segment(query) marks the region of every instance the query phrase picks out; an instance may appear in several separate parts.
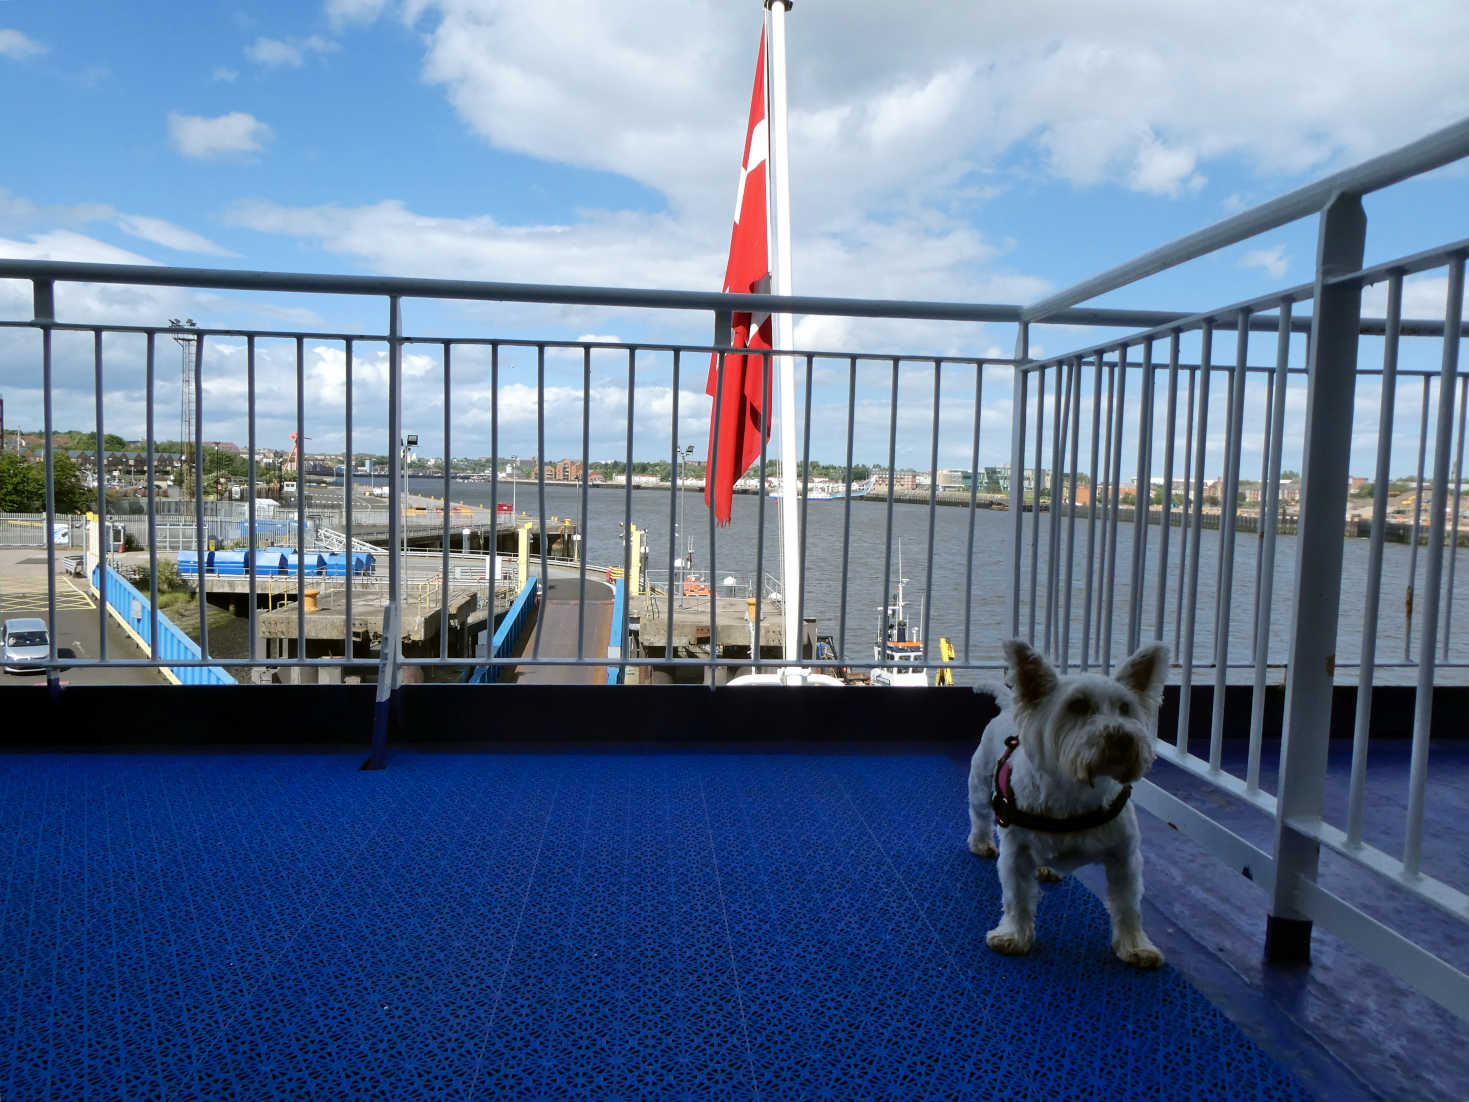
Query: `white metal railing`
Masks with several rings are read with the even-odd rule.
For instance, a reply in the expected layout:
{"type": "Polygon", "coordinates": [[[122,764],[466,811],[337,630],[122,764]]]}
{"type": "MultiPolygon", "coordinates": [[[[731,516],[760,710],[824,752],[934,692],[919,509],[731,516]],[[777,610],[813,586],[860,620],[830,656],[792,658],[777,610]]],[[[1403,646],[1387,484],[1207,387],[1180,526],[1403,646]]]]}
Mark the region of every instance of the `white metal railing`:
{"type": "MultiPolygon", "coordinates": [[[[328,527],[320,527],[317,534],[317,541],[320,546],[339,552],[347,549],[349,541],[346,534],[328,527]]],[[[382,546],[361,539],[353,538],[350,542],[352,550],[378,554],[382,554],[386,551],[382,546]]]]}
{"type": "MultiPolygon", "coordinates": [[[[1460,364],[1467,241],[1461,235],[1423,252],[1364,268],[1365,221],[1358,191],[1332,190],[1319,210],[1321,264],[1313,282],[1020,365],[1012,456],[1039,491],[1028,496],[1013,482],[1011,629],[1045,648],[1061,668],[1108,671],[1143,640],[1164,639],[1175,653],[1179,707],[1159,757],[1273,817],[1276,837],[1268,849],[1248,843],[1155,784],[1139,785],[1139,799],[1235,865],[1248,867],[1269,898],[1268,956],[1285,960],[1308,944],[1310,923],[1319,922],[1469,1019],[1469,976],[1315,882],[1322,845],[1462,923],[1469,922],[1469,885],[1454,867],[1424,868],[1423,843],[1434,688],[1469,671],[1469,641],[1450,617],[1462,534],[1460,491],[1469,375],[1460,364]],[[1366,837],[1364,823],[1375,688],[1392,682],[1416,687],[1404,833],[1397,845],[1366,837]],[[1346,814],[1332,817],[1325,798],[1335,686],[1355,687],[1355,723],[1346,814]],[[1395,411],[1413,406],[1421,425],[1415,478],[1398,498],[1414,498],[1408,518],[1391,518],[1395,411]],[[1404,280],[1442,286],[1442,320],[1404,318],[1404,280]],[[1366,437],[1375,443],[1372,485],[1349,517],[1352,448],[1366,437]],[[1268,747],[1264,735],[1267,688],[1286,686],[1282,742],[1268,747]],[[1298,501],[1283,497],[1286,448],[1301,470],[1298,501]],[[1249,715],[1226,716],[1230,686],[1248,688],[1249,715]],[[1355,398],[1365,392],[1376,401],[1372,425],[1354,424],[1355,398]],[[1243,761],[1226,760],[1226,735],[1248,729],[1243,761]],[[1274,794],[1261,788],[1262,763],[1271,752],[1281,785],[1274,794]],[[1207,724],[1193,714],[1194,685],[1209,686],[1207,724]],[[1258,471],[1259,502],[1240,503],[1242,482],[1258,471]],[[1363,319],[1363,297],[1386,301],[1384,317],[1363,319]],[[1292,562],[1280,556],[1280,533],[1287,525],[1293,536],[1292,562]],[[1287,409],[1304,410],[1304,424],[1292,424],[1287,409]]],[[[1221,231],[1213,248],[1239,240],[1221,231]]]]}
{"type": "MultiPolygon", "coordinates": [[[[374,577],[340,579],[348,626],[354,598],[382,612],[381,646],[347,628],[330,658],[265,658],[255,646],[261,585],[295,599],[306,571],[245,583],[249,643],[243,654],[215,654],[200,600],[200,664],[377,667],[380,703],[398,687],[403,667],[472,665],[441,632],[436,655],[403,657],[404,605],[439,606],[473,565],[453,551],[459,515],[405,516],[404,355],[417,356],[414,394],[432,393],[441,455],[537,460],[533,480],[489,484],[472,525],[488,547],[529,518],[537,541],[525,573],[544,580],[544,601],[575,599],[581,609],[576,654],[523,654],[516,663],[604,668],[607,654],[583,621],[608,568],[671,580],[692,536],[707,578],[765,577],[780,561],[774,501],[760,493],[735,495],[736,523],[718,530],[683,466],[708,444],[706,376],[726,370],[729,313],[739,310],[954,323],[1017,326],[1016,357],[937,355],[928,350],[796,349],[797,401],[781,415],[798,420],[807,491],[800,496],[799,580],[796,615],[828,630],[841,664],[868,671],[896,589],[905,584],[933,667],[940,637],[953,641],[955,680],[972,684],[998,668],[1006,635],[1028,636],[1066,668],[1108,669],[1144,637],[1173,643],[1180,716],[1162,756],[1275,818],[1277,836],[1269,850],[1246,842],[1153,785],[1138,794],[1224,857],[1247,856],[1277,924],[1320,921],[1360,945],[1365,916],[1315,883],[1315,850],[1324,844],[1462,921],[1467,885],[1423,864],[1424,793],[1433,690],[1469,667],[1464,636],[1453,632],[1460,498],[1466,383],[1458,364],[1465,239],[1364,269],[1359,195],[1469,155],[1468,122],[1147,254],[1032,307],[574,287],[0,260],[0,279],[26,280],[33,294],[30,316],[0,319],[6,362],[31,365],[43,407],[11,414],[44,420],[49,478],[56,379],[91,376],[97,440],[110,428],[146,437],[147,512],[137,523],[157,608],[157,558],[173,524],[186,522],[199,548],[223,519],[202,496],[206,381],[218,370],[247,382],[241,444],[254,457],[265,420],[274,439],[337,436],[344,444],[341,506],[324,525],[354,548],[366,528],[385,553],[374,577]],[[57,315],[57,282],[312,296],[319,312],[350,295],[385,305],[381,329],[310,332],[241,327],[193,327],[193,498],[187,522],[168,517],[154,487],[158,352],[180,336],[161,319],[123,325],[57,315]],[[1328,823],[1322,800],[1333,683],[1353,676],[1366,703],[1374,686],[1401,677],[1416,688],[1408,832],[1397,853],[1371,844],[1361,828],[1369,713],[1361,709],[1348,814],[1328,823]],[[1078,303],[1287,221],[1319,215],[1324,262],[1312,283],[1200,313],[1105,309],[1078,303]],[[713,323],[713,343],[490,338],[403,330],[402,299],[534,303],[615,309],[635,333],[651,311],[694,311],[713,323]],[[1368,539],[1345,540],[1353,397],[1365,379],[1385,394],[1368,539]],[[1391,407],[1420,411],[1417,502],[1405,527],[1409,561],[1400,577],[1389,562],[1391,407]],[[663,467],[662,491],[594,488],[589,473],[594,408],[601,454],[663,467]],[[1261,788],[1266,695],[1287,680],[1285,785],[1273,796],[1261,788]],[[1119,334],[1057,356],[1029,357],[1031,326],[1088,326],[1119,334]],[[307,342],[342,358],[342,394],[307,404],[307,342]],[[1444,319],[1403,317],[1403,281],[1427,276],[1446,280],[1444,319]],[[139,372],[145,378],[145,424],[105,424],[108,394],[139,372]],[[354,472],[357,450],[389,455],[386,502],[363,505],[354,472]],[[370,411],[358,392],[363,350],[386,359],[386,398],[370,411]],[[811,464],[828,463],[837,485],[870,484],[865,497],[812,500],[811,464]],[[455,382],[468,374],[487,388],[488,423],[455,404],[455,382]],[[1264,500],[1256,513],[1210,505],[1234,501],[1257,470],[1264,500]],[[271,421],[257,399],[295,390],[289,423],[271,421]],[[1248,728],[1244,768],[1226,769],[1224,736],[1248,728]],[[1210,689],[1207,737],[1195,734],[1194,687],[1210,689]],[[1303,438],[1299,500],[1286,487],[1285,464],[1303,438]],[[1249,724],[1226,713],[1228,688],[1248,691],[1249,724]],[[401,552],[405,534],[438,534],[439,551],[401,552]],[[1155,512],[1135,507],[1156,473],[1166,488],[1155,512]],[[984,409],[1010,403],[1010,433],[985,425],[984,409]],[[942,470],[967,471],[966,493],[939,493],[942,470]],[[501,408],[510,387],[531,412],[529,428],[501,408]],[[1361,317],[1363,290],[1387,296],[1381,316],[1361,317]],[[545,470],[558,454],[581,474],[562,481],[545,470]],[[1281,538],[1295,539],[1295,569],[1287,564],[1281,538]],[[1405,581],[1414,602],[1395,620],[1405,581]],[[1423,363],[1423,342],[1441,350],[1434,363],[1423,363]]],[[[714,585],[697,602],[632,592],[629,613],[664,612],[662,638],[619,639],[623,670],[687,672],[711,681],[741,667],[788,664],[752,653],[714,585]],[[674,639],[677,613],[692,643],[674,639]]],[[[1466,978],[1400,935],[1360,947],[1469,1017],[1466,978]]],[[[265,523],[253,457],[240,517],[252,544],[265,523]]],[[[109,655],[102,611],[99,653],[67,666],[159,666],[161,657],[109,655]]],[[[309,548],[316,507],[286,515],[285,544],[309,548]]],[[[764,584],[752,589],[756,624],[785,602],[764,584]]],[[[445,462],[437,494],[446,504],[467,495],[445,462]]],[[[48,547],[48,611],[56,622],[56,547],[48,547]]],[[[750,473],[756,488],[773,474],[767,446],[750,473]]],[[[299,602],[295,654],[306,654],[306,616],[299,602]]],[[[102,531],[114,519],[100,487],[95,505],[102,531]]]]}

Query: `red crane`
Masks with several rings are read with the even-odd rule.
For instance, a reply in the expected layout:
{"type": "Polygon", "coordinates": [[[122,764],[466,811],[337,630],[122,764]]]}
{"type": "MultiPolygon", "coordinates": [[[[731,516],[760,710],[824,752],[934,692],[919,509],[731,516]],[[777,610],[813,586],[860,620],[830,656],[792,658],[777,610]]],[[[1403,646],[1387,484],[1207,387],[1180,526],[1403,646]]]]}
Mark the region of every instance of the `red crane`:
{"type": "Polygon", "coordinates": [[[299,441],[297,432],[291,432],[289,435],[292,442],[291,451],[283,463],[283,469],[298,469],[301,455],[300,443],[311,438],[307,436],[302,436],[299,441]]]}

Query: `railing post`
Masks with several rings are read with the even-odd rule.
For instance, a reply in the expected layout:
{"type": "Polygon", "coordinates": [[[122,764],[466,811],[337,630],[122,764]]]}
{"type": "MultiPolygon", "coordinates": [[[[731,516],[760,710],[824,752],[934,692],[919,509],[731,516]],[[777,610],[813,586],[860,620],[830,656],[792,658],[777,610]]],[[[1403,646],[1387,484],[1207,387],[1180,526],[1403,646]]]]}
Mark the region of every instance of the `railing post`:
{"type": "MultiPolygon", "coordinates": [[[[55,320],[54,297],[54,282],[37,278],[33,283],[34,324],[41,326],[43,393],[45,505],[47,534],[54,532],[55,516],[55,481],[53,431],[53,393],[52,324],[55,320]]],[[[48,659],[53,659],[56,653],[57,589],[54,539],[47,538],[48,627],[50,636],[48,659]]],[[[53,703],[59,699],[61,684],[57,667],[49,664],[46,669],[48,693],[53,703]]],[[[87,561],[89,576],[92,563],[87,561]]]]}
{"type": "MultiPolygon", "coordinates": [[[[401,684],[401,609],[404,556],[400,547],[402,502],[401,348],[402,338],[400,295],[391,295],[389,299],[390,310],[388,347],[389,359],[388,429],[389,433],[389,563],[388,598],[385,606],[373,726],[371,756],[362,769],[379,770],[386,767],[387,739],[391,713],[400,704],[401,684]]],[[[298,463],[298,483],[303,484],[301,467],[298,463]]]]}
{"type": "Polygon", "coordinates": [[[1361,286],[1353,282],[1327,285],[1326,279],[1361,269],[1367,221],[1358,195],[1337,193],[1321,213],[1308,370],[1302,489],[1297,542],[1296,588],[1281,758],[1275,845],[1276,874],[1266,932],[1264,959],[1272,964],[1309,963],[1312,924],[1304,908],[1305,883],[1316,879],[1320,843],[1297,829],[1320,823],[1323,806],[1340,597],[1345,517],[1361,307],[1361,286]]]}
{"type": "Polygon", "coordinates": [[[1026,422],[1027,380],[1024,366],[1029,360],[1029,326],[1023,322],[1018,328],[1015,355],[1016,364],[1012,377],[1012,440],[1010,474],[1010,510],[1012,523],[1009,633],[1012,638],[1020,635],[1020,597],[1022,581],[1021,552],[1023,500],[1023,454],[1026,422]]]}

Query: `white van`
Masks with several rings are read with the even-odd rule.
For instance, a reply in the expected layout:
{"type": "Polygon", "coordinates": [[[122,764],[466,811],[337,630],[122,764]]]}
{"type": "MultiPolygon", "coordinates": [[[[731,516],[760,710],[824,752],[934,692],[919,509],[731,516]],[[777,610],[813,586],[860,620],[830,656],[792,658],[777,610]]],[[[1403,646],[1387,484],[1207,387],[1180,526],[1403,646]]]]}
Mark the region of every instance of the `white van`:
{"type": "Polygon", "coordinates": [[[49,655],[50,641],[46,622],[38,618],[16,618],[4,622],[0,627],[0,658],[6,671],[18,673],[43,671],[43,667],[33,663],[45,661],[49,655]]]}

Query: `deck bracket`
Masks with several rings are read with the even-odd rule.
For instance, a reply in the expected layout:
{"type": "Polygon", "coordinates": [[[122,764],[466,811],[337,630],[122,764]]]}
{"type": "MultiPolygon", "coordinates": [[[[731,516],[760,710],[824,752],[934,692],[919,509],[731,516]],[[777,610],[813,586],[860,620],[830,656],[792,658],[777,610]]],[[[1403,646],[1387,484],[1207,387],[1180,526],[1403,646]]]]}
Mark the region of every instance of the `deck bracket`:
{"type": "Polygon", "coordinates": [[[371,757],[362,766],[362,770],[380,770],[386,768],[388,728],[395,709],[400,706],[401,686],[401,607],[399,602],[391,600],[385,605],[373,725],[371,757]]]}

